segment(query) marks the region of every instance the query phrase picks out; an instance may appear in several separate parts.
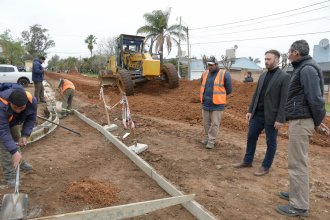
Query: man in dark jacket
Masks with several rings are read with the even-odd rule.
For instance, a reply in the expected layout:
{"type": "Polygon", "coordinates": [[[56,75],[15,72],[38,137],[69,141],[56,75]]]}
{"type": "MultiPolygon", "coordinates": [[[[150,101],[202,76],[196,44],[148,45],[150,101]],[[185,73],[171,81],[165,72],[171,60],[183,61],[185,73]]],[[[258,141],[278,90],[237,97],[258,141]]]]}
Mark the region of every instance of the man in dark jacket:
{"type": "Polygon", "coordinates": [[[46,102],[44,96],[44,88],[42,83],[44,79],[44,70],[42,66],[45,60],[45,58],[44,56],[40,56],[40,57],[35,59],[33,63],[32,72],[32,79],[34,83],[35,89],[35,90],[34,94],[37,99],[38,103],[44,103],[46,102]]]}
{"type": "Polygon", "coordinates": [[[323,124],[321,123],[324,118],[326,113],[325,108],[325,103],[323,97],[324,84],[322,72],[317,64],[309,55],[309,44],[304,40],[298,40],[292,44],[288,52],[288,58],[291,62],[294,69],[289,85],[288,98],[286,106],[286,116],[289,123],[289,135],[288,158],[288,169],[290,183],[289,192],[280,192],[279,196],[284,199],[289,201],[289,205],[280,205],[275,209],[280,213],[287,216],[309,216],[309,188],[308,165],[308,154],[309,140],[313,133],[314,129],[318,132],[321,132],[325,129],[323,124]]]}
{"type": "Polygon", "coordinates": [[[278,67],[280,57],[280,53],[276,50],[270,50],[265,53],[265,65],[267,69],[259,78],[256,90],[253,96],[246,118],[249,122],[249,127],[246,152],[243,161],[234,165],[235,168],[251,167],[254,157],[258,138],[263,129],[265,129],[267,144],[267,150],[262,165],[253,175],[260,176],[268,173],[276,153],[278,129],[282,126],[285,121],[285,106],[287,98],[287,92],[290,76],[278,67]]]}
{"type": "Polygon", "coordinates": [[[31,170],[32,166],[28,163],[22,160],[22,156],[20,152],[20,147],[26,146],[27,142],[27,138],[32,132],[36,120],[37,104],[36,98],[22,88],[16,87],[18,88],[11,88],[0,92],[0,158],[6,182],[11,187],[15,186],[16,167],[22,162],[20,166],[22,170],[31,170]],[[19,125],[22,125],[22,129],[19,133],[19,125]]]}
{"type": "Polygon", "coordinates": [[[204,124],[205,136],[206,136],[202,143],[205,144],[207,149],[211,149],[214,148],[216,138],[218,134],[221,121],[222,112],[224,111],[227,97],[232,91],[231,77],[229,72],[224,69],[220,69],[218,66],[218,62],[215,57],[211,57],[207,62],[208,66],[208,70],[203,73],[201,78],[202,82],[200,90],[200,99],[202,104],[203,126],[204,124]]]}

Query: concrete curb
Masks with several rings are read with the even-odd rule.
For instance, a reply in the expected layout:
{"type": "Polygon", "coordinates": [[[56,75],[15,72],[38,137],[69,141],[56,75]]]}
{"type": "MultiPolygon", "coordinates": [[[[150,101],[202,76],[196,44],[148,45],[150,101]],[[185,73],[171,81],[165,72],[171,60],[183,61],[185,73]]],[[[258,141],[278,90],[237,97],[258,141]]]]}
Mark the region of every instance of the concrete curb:
{"type": "MultiPolygon", "coordinates": [[[[100,132],[109,140],[121,151],[134,163],[143,171],[150,177],[155,181],[156,181],[159,186],[172,196],[180,196],[184,195],[182,192],[175,188],[175,186],[159,174],[158,174],[156,170],[145,161],[141,158],[135,153],[127,146],[108,131],[104,129],[104,127],[95,122],[79,112],[74,109],[74,114],[79,118],[100,132]]],[[[190,201],[182,204],[190,213],[198,219],[203,220],[214,220],[216,219],[213,214],[208,211],[204,207],[194,200],[190,201]]]]}
{"type": "MultiPolygon", "coordinates": [[[[59,123],[59,119],[56,112],[56,106],[54,93],[48,82],[44,81],[45,96],[47,103],[47,108],[50,114],[48,118],[48,120],[52,121],[56,123],[59,123]]],[[[31,143],[36,141],[42,138],[53,131],[54,131],[57,126],[57,125],[51,123],[46,121],[40,125],[37,126],[33,128],[33,131],[31,135],[28,139],[28,143],[31,143]]]]}

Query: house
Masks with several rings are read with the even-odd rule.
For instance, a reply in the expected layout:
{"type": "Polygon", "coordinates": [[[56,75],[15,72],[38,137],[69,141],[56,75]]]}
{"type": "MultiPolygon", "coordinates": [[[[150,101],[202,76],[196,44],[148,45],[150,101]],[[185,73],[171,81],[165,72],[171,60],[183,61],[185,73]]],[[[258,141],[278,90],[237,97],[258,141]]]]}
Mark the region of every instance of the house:
{"type": "Polygon", "coordinates": [[[330,82],[330,51],[329,40],[327,39],[322,39],[319,43],[318,45],[314,45],[313,53],[313,57],[315,60],[320,66],[323,72],[324,77],[324,81],[325,85],[329,86],[330,82]]]}
{"type": "MultiPolygon", "coordinates": [[[[263,71],[263,69],[259,66],[249,59],[244,57],[240,57],[242,58],[236,58],[234,63],[231,67],[230,71],[232,79],[237,80],[243,82],[246,72],[248,71],[252,72],[252,78],[253,76],[255,82],[258,80],[260,75],[263,71]]],[[[202,60],[200,59],[191,59],[190,62],[190,69],[189,80],[199,79],[201,78],[201,74],[205,71],[205,68],[202,60]]],[[[221,69],[223,66],[219,61],[219,65],[221,69]]]]}
{"type": "MultiPolygon", "coordinates": [[[[232,79],[243,82],[244,79],[247,72],[250,71],[254,80],[254,82],[257,82],[260,76],[263,71],[263,69],[255,63],[249,59],[245,57],[240,57],[242,58],[235,58],[235,62],[232,65],[230,69],[230,71],[232,79]]],[[[223,68],[223,66],[220,62],[219,64],[220,68],[223,68]]]]}

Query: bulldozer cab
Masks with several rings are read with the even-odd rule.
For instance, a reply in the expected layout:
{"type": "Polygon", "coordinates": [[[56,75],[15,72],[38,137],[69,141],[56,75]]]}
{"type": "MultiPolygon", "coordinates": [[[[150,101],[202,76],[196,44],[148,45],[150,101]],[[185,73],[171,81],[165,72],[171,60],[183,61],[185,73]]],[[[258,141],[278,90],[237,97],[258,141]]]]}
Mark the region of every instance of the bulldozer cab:
{"type": "Polygon", "coordinates": [[[142,70],[143,51],[144,45],[144,41],[145,37],[139,36],[127,35],[121,34],[117,39],[117,46],[116,50],[117,58],[117,64],[122,68],[129,70],[142,70]]]}

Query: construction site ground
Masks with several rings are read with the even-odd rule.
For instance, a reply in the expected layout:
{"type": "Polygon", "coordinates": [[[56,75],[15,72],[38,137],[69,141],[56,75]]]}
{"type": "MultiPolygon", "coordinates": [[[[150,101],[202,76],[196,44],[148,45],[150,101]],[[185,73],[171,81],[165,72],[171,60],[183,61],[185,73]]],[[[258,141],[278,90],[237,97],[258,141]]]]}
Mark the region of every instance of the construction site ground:
{"type": "MultiPolygon", "coordinates": [[[[136,88],[134,96],[129,96],[128,101],[136,128],[136,134],[139,143],[147,144],[149,148],[139,155],[179,189],[186,194],[196,194],[195,200],[220,219],[286,219],[275,211],[276,205],[288,203],[278,197],[278,192],[287,190],[289,185],[287,168],[288,160],[288,140],[287,125],[279,131],[277,154],[272,167],[268,175],[257,177],[252,174],[261,165],[266,148],[265,134],[260,135],[255,158],[252,168],[238,169],[233,168],[233,164],[242,160],[245,150],[248,124],[245,120],[245,115],[256,85],[233,82],[233,92],[228,99],[228,104],[223,117],[216,147],[210,151],[200,142],[204,137],[202,122],[201,107],[199,100],[199,81],[180,80],[180,88],[170,90],[159,81],[152,81],[136,88]]],[[[136,166],[110,142],[98,132],[73,115],[60,120],[60,123],[81,133],[81,137],[64,129],[58,128],[48,136],[27,146],[23,151],[24,158],[34,165],[34,171],[24,172],[22,176],[21,191],[28,194],[30,206],[29,217],[38,217],[125,204],[169,197],[171,197],[136,166]]],[[[328,219],[330,210],[330,139],[317,134],[312,137],[309,154],[310,194],[310,219],[328,219]]],[[[76,90],[73,107],[101,125],[107,124],[103,103],[99,98],[98,79],[74,73],[65,74],[55,73],[47,73],[46,78],[55,89],[59,78],[67,78],[75,84],[76,90]]],[[[132,219],[196,219],[182,206],[178,205],[144,215],[132,219]]],[[[110,121],[120,128],[112,133],[120,138],[130,130],[124,130],[121,118],[121,105],[119,104],[110,111],[110,121]]],[[[105,88],[106,102],[112,106],[120,100],[120,95],[115,88],[105,88]]],[[[133,134],[122,140],[128,146],[133,144],[133,134]]],[[[2,195],[13,191],[5,188],[0,191],[2,195]]],[[[330,127],[329,115],[324,122],[330,127]]],[[[44,114],[40,110],[38,114],[44,114]]]]}

